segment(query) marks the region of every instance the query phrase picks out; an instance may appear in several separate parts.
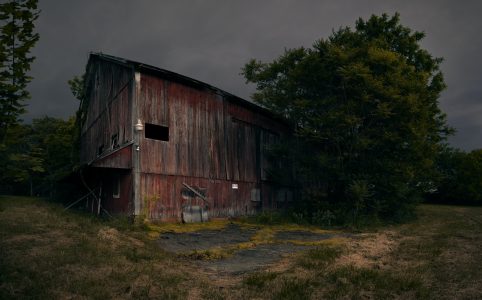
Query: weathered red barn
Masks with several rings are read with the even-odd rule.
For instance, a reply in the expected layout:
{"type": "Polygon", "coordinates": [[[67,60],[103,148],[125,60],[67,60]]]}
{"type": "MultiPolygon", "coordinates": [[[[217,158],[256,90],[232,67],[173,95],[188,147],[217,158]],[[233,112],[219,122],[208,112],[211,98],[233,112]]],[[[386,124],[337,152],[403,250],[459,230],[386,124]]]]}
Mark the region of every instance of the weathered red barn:
{"type": "Polygon", "coordinates": [[[268,181],[267,172],[269,165],[266,155],[267,147],[288,133],[289,129],[285,122],[259,106],[202,82],[169,71],[144,64],[108,55],[95,53],[90,55],[86,71],[86,99],[82,106],[86,114],[81,133],[81,161],[86,167],[87,183],[100,201],[90,203],[94,211],[102,207],[110,213],[122,213],[132,215],[143,215],[151,219],[162,220],[179,220],[183,218],[205,219],[207,214],[211,217],[223,217],[253,214],[261,210],[281,208],[293,198],[291,190],[274,185],[268,181]]]}

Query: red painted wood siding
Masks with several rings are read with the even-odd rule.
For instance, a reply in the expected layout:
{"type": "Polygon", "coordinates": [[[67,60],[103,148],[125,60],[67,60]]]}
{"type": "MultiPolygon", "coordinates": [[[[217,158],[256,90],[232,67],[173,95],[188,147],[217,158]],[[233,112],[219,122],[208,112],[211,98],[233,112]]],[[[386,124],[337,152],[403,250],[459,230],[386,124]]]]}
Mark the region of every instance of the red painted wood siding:
{"type": "MultiPolygon", "coordinates": [[[[89,81],[87,95],[89,101],[87,117],[81,136],[81,161],[103,171],[99,173],[97,183],[103,182],[106,198],[105,207],[114,212],[134,212],[134,194],[140,195],[140,211],[152,219],[167,220],[180,220],[182,208],[188,201],[183,193],[183,183],[204,190],[209,200],[209,214],[215,217],[236,216],[256,213],[260,208],[278,208],[278,189],[267,181],[266,169],[270,166],[266,154],[266,149],[289,131],[286,125],[274,119],[270,114],[235,97],[206,85],[190,82],[185,78],[179,81],[175,77],[163,76],[151,71],[145,72],[139,66],[140,80],[138,87],[134,77],[134,69],[123,63],[115,63],[92,55],[87,72],[89,81]],[[169,127],[169,141],[163,141],[145,138],[145,131],[140,132],[140,138],[137,145],[133,135],[133,127],[137,120],[132,119],[136,114],[142,123],[149,123],[169,127]],[[120,173],[122,177],[121,199],[112,198],[111,180],[120,173]],[[119,148],[111,149],[111,139],[117,133],[119,148]],[[139,181],[136,171],[133,158],[139,156],[139,181]],[[260,195],[261,201],[253,201],[256,194],[260,195]],[[231,184],[237,184],[239,189],[233,189],[231,184]],[[101,144],[105,148],[99,153],[101,144]]],[[[205,205],[198,197],[197,204],[205,205]]]]}
{"type": "Polygon", "coordinates": [[[105,157],[101,157],[92,164],[93,167],[126,169],[132,169],[132,145],[128,145],[123,148],[109,153],[105,157]]]}
{"type": "MultiPolygon", "coordinates": [[[[232,102],[208,89],[199,89],[141,73],[141,89],[139,105],[140,119],[145,123],[150,123],[169,127],[169,142],[140,137],[140,192],[143,209],[154,219],[180,219],[183,200],[181,193],[183,182],[205,189],[211,201],[210,212],[211,216],[228,216],[253,214],[259,206],[258,202],[251,201],[254,190],[263,188],[262,196],[270,196],[271,187],[265,182],[266,174],[263,168],[269,167],[264,150],[288,130],[285,126],[259,113],[232,102]],[[238,190],[232,189],[232,183],[238,184],[238,190]]],[[[277,204],[273,201],[265,201],[265,205],[275,208],[277,204]]]]}
{"type": "Polygon", "coordinates": [[[114,134],[118,134],[118,144],[121,146],[132,141],[132,129],[131,110],[132,86],[131,82],[133,75],[131,69],[94,58],[89,64],[88,75],[90,89],[87,91],[88,107],[86,120],[83,126],[81,136],[81,163],[89,163],[111,150],[111,139],[114,134]],[[99,153],[99,148],[103,146],[103,153],[99,153]]]}

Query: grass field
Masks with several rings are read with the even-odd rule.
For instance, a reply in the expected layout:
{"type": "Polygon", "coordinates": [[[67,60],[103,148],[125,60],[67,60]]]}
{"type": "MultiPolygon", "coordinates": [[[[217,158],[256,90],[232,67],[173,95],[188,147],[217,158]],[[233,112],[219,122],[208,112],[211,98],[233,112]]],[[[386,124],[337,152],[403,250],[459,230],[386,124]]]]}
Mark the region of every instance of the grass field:
{"type": "MultiPolygon", "coordinates": [[[[435,206],[423,205],[418,208],[418,220],[407,224],[368,230],[356,234],[353,238],[334,243],[323,243],[304,251],[284,257],[277,263],[263,270],[240,275],[213,274],[204,270],[190,258],[171,254],[162,250],[154,238],[156,232],[147,226],[130,224],[122,219],[107,221],[77,212],[64,212],[61,206],[36,198],[1,196],[0,201],[0,299],[22,299],[27,298],[50,299],[132,299],[377,299],[482,299],[482,207],[435,206]]],[[[187,227],[168,225],[169,230],[196,230],[221,228],[222,222],[187,227]]],[[[260,225],[260,232],[269,232],[260,225]]]]}

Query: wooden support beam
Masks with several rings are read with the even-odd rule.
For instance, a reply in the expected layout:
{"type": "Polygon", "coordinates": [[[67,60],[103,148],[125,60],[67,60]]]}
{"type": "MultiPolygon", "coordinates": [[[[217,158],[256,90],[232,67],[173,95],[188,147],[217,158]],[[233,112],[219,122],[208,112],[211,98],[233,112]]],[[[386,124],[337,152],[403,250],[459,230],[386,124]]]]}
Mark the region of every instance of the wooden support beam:
{"type": "Polygon", "coordinates": [[[182,183],[185,187],[192,191],[192,192],[203,200],[207,202],[208,204],[209,202],[206,197],[197,191],[197,190],[185,183],[182,183]]]}
{"type": "Polygon", "coordinates": [[[93,191],[95,190],[91,190],[90,192],[78,199],[73,202],[67,206],[64,210],[64,211],[68,210],[68,209],[82,200],[86,198],[95,192],[93,191]]]}

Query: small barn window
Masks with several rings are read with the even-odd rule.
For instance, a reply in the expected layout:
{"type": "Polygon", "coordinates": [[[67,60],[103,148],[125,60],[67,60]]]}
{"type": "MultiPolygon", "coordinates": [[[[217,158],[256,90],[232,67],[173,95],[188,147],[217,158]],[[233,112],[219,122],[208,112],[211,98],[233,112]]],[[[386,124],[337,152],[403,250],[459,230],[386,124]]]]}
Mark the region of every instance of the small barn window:
{"type": "Polygon", "coordinates": [[[145,123],[145,138],[158,140],[163,141],[169,141],[169,127],[158,125],[147,123],[145,123]]]}
{"type": "Polygon", "coordinates": [[[256,188],[251,190],[251,201],[256,202],[260,202],[260,189],[256,189],[256,188]]]}
{"type": "Polygon", "coordinates": [[[113,193],[112,194],[113,198],[120,198],[120,178],[119,176],[115,176],[113,179],[112,189],[113,193]]]}

